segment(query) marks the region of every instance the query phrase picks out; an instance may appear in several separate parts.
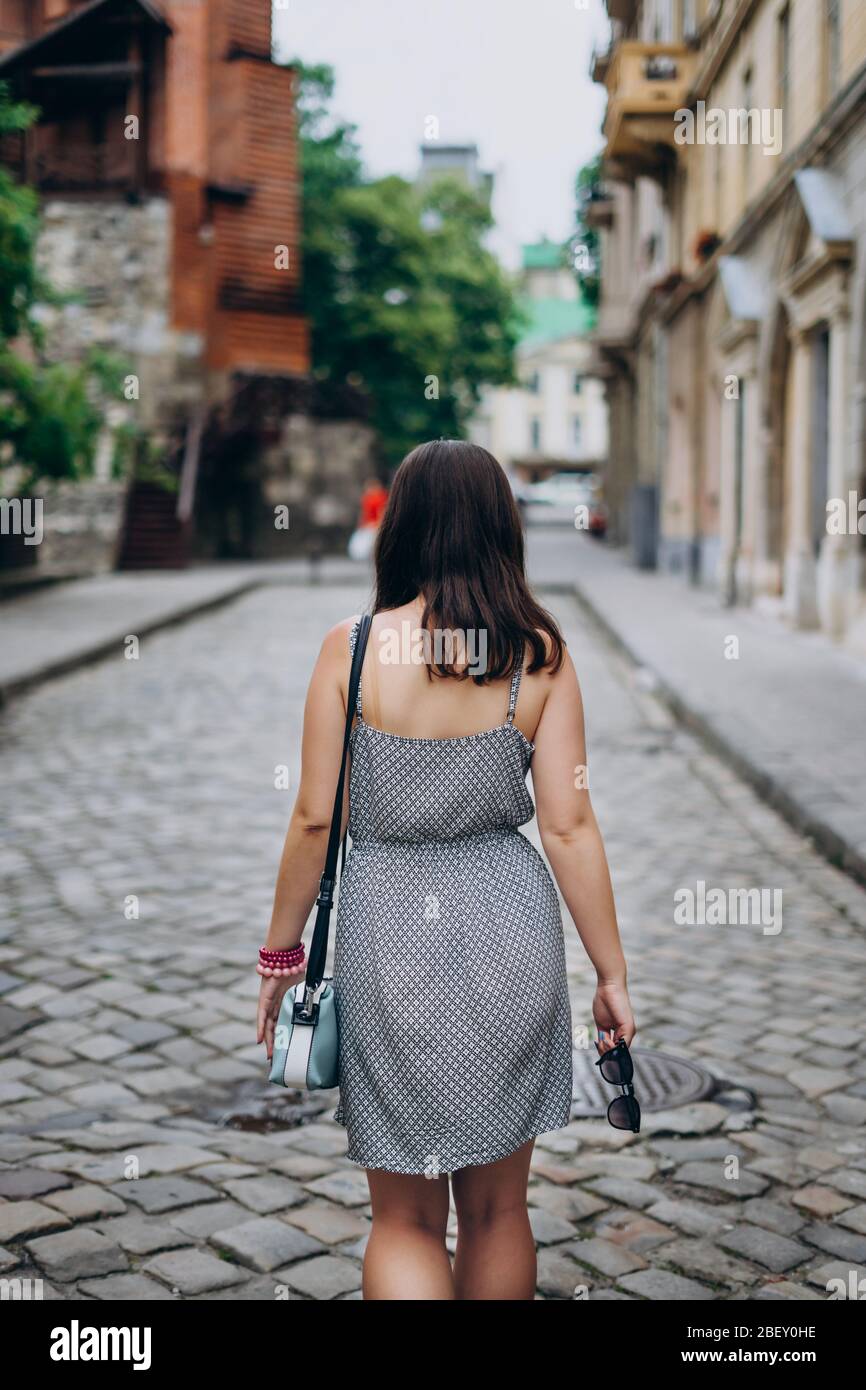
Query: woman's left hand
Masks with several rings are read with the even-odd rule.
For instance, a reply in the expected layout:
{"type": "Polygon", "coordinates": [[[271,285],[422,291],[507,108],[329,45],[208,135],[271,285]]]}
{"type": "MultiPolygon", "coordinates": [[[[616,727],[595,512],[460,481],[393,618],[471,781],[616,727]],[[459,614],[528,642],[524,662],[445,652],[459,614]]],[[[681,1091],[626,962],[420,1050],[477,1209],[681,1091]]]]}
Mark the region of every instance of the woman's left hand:
{"type": "Polygon", "coordinates": [[[281,1006],[285,993],[305,977],[305,966],[301,966],[292,972],[278,976],[263,976],[260,991],[257,1019],[257,1043],[266,1042],[268,1061],[272,1060],[273,1055],[276,1027],[281,1006]]]}

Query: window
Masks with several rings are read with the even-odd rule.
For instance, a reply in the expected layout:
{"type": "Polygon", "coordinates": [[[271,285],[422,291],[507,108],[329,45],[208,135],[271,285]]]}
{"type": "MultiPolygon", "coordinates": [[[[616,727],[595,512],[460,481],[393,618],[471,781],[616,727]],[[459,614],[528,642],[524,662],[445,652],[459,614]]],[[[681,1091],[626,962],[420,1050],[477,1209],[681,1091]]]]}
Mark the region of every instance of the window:
{"type": "Polygon", "coordinates": [[[826,99],[832,97],[839,88],[841,59],[841,29],[840,16],[841,0],[825,0],[824,51],[824,94],[826,99]]]}
{"type": "Polygon", "coordinates": [[[580,449],[583,441],[582,434],[582,418],[579,416],[574,416],[572,422],[572,441],[575,448],[580,449]]]}
{"type": "Polygon", "coordinates": [[[537,417],[530,420],[530,448],[533,453],[537,453],[541,452],[541,420],[537,417]]]}
{"type": "Polygon", "coordinates": [[[699,28],[696,0],[683,0],[682,19],[682,36],[685,41],[698,36],[699,28]]]}
{"type": "Polygon", "coordinates": [[[779,14],[777,32],[777,105],[783,110],[783,118],[787,117],[790,80],[790,6],[786,4],[779,14]]]}
{"type": "Polygon", "coordinates": [[[579,372],[575,372],[573,380],[573,387],[572,385],[573,394],[577,395],[581,394],[582,388],[582,374],[579,372]]]}
{"type": "Polygon", "coordinates": [[[540,378],[539,374],[536,370],[525,379],[525,389],[534,394],[538,394],[540,389],[540,378]]]}
{"type": "Polygon", "coordinates": [[[673,39],[673,0],[656,0],[652,25],[652,41],[659,43],[671,43],[673,39]]]}

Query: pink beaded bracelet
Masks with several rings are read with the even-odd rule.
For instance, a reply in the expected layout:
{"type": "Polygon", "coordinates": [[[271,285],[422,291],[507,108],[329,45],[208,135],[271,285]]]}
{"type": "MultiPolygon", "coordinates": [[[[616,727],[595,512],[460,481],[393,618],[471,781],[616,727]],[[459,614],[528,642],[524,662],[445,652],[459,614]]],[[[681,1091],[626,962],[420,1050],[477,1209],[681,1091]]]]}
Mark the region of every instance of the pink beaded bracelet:
{"type": "Polygon", "coordinates": [[[260,948],[257,969],[259,974],[279,976],[295,972],[303,961],[305,953],[305,945],[301,942],[296,947],[278,950],[270,950],[264,947],[260,948]]]}

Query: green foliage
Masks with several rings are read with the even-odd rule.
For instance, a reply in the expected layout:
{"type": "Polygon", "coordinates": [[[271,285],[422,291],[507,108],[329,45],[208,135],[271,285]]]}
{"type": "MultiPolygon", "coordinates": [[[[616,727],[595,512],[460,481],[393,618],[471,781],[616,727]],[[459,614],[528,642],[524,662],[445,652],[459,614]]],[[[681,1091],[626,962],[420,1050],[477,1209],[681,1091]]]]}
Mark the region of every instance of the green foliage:
{"type": "Polygon", "coordinates": [[[134,477],[136,481],[154,484],[167,492],[178,493],[180,486],[180,479],[176,471],[165,461],[166,453],[165,441],[145,431],[137,421],[127,420],[120,423],[113,431],[111,469],[114,478],[134,477]]]}
{"type": "Polygon", "coordinates": [[[11,450],[11,461],[23,467],[26,473],[24,490],[30,490],[38,478],[77,478],[87,473],[92,465],[93,453],[101,422],[101,414],[88,395],[86,373],[80,367],[61,363],[37,365],[0,346],[0,436],[11,450]]]}
{"type": "MultiPolygon", "coordinates": [[[[36,195],[32,190],[20,187],[6,170],[0,167],[0,340],[17,336],[22,330],[37,296],[38,280],[33,254],[38,228],[38,208],[36,195]]],[[[6,83],[0,83],[0,137],[25,130],[35,117],[35,108],[24,104],[11,102],[6,83]]]]}
{"type": "Polygon", "coordinates": [[[517,340],[518,316],[508,279],[481,240],[492,223],[488,207],[457,180],[438,180],[423,190],[395,175],[372,181],[364,178],[353,125],[332,122],[327,114],[335,83],[330,67],[300,68],[299,116],[303,175],[303,267],[305,310],[311,322],[314,370],[320,377],[361,386],[371,398],[371,421],[378,431],[385,461],[393,466],[416,443],[431,437],[461,437],[484,384],[513,383],[513,355],[517,340]]]}
{"type": "MultiPolygon", "coordinates": [[[[117,395],[117,384],[123,377],[118,363],[104,354],[93,352],[81,363],[57,363],[45,359],[43,337],[35,311],[40,304],[60,302],[60,297],[43,281],[36,266],[36,246],[39,229],[38,198],[32,189],[18,185],[9,172],[0,167],[0,467],[8,473],[20,493],[32,491],[39,479],[79,478],[90,472],[103,420],[102,398],[117,395]]],[[[25,130],[36,117],[34,107],[12,101],[6,84],[0,82],[0,135],[25,130]]]]}
{"type": "Polygon", "coordinates": [[[602,188],[602,156],[598,155],[578,172],[575,182],[576,210],[576,229],[574,241],[586,247],[593,267],[591,271],[575,272],[586,302],[594,308],[598,307],[600,291],[600,248],[597,229],[586,224],[586,210],[590,203],[600,195],[602,188]]]}

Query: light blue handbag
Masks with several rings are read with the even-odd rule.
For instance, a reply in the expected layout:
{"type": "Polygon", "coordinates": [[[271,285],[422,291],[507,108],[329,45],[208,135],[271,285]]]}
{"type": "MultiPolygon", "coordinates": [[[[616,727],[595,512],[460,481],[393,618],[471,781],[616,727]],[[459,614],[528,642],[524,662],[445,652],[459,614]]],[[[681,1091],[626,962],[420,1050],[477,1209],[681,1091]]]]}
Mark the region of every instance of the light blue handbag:
{"type": "Polygon", "coordinates": [[[330,980],[324,979],[310,1001],[306,984],[304,980],[287,991],[282,1002],[275,1033],[275,1042],[269,1078],[271,1082],[290,1088],[313,1090],[337,1087],[339,1079],[339,1037],[333,990],[330,980]]]}
{"type": "MultiPolygon", "coordinates": [[[[335,1088],[339,1083],[339,1033],[332,980],[324,975],[336,876],[342,814],[343,792],[350,737],[364,656],[372,620],[369,615],[363,615],[359,627],[350,674],[342,758],[323,873],[316,902],[318,908],[305,979],[285,992],[277,1022],[269,1081],[286,1087],[311,1090],[335,1088]]],[[[344,867],[346,844],[344,836],[342,844],[344,867]]]]}

